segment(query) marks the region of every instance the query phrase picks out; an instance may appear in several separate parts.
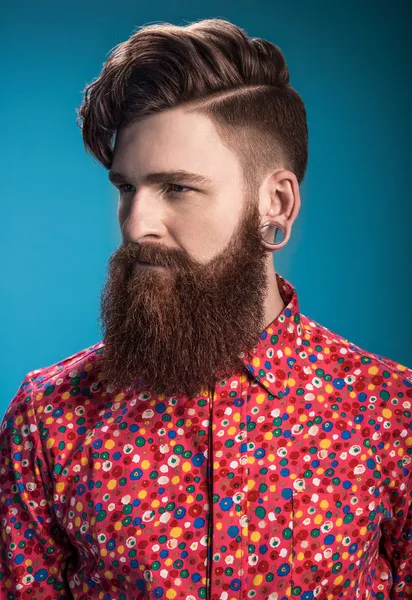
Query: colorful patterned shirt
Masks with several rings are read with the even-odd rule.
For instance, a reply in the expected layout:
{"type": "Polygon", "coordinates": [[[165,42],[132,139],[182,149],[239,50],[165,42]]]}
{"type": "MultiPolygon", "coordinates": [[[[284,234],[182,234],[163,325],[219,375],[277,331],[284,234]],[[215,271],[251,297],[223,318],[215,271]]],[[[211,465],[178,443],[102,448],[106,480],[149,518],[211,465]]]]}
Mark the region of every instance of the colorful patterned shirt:
{"type": "Polygon", "coordinates": [[[213,396],[202,389],[197,397],[180,397],[149,393],[147,386],[131,386],[116,395],[99,375],[99,356],[105,351],[102,341],[57,363],[28,372],[3,417],[0,435],[0,594],[1,600],[153,600],[226,600],[343,599],[412,600],[412,371],[396,362],[363,350],[300,313],[296,289],[280,275],[275,275],[286,308],[260,335],[252,350],[253,360],[244,360],[244,369],[217,383],[213,396]]]}

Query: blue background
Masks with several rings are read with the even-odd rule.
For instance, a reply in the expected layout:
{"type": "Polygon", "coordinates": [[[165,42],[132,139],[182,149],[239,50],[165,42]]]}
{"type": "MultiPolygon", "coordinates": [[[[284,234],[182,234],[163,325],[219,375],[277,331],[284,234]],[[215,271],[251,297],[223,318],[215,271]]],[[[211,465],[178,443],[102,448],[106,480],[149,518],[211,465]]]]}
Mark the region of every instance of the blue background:
{"type": "Polygon", "coordinates": [[[150,9],[135,1],[30,2],[26,0],[2,5],[1,68],[4,92],[0,100],[2,132],[1,161],[1,244],[2,272],[0,296],[1,377],[0,410],[2,415],[26,373],[54,363],[101,340],[102,334],[98,321],[100,292],[104,282],[108,258],[121,242],[117,218],[117,192],[108,182],[106,170],[84,151],[75,111],[82,99],[82,89],[97,76],[110,50],[144,24],[165,21],[183,25],[202,18],[223,17],[244,28],[249,35],[268,39],[281,47],[291,72],[291,82],[303,98],[307,109],[309,133],[309,165],[301,190],[302,207],[288,245],[276,254],[275,268],[298,289],[301,312],[365,349],[412,367],[411,266],[411,201],[409,192],[411,120],[411,26],[412,4],[408,1],[331,2],[315,1],[206,1],[198,6],[192,1],[150,3],[150,9]]]}

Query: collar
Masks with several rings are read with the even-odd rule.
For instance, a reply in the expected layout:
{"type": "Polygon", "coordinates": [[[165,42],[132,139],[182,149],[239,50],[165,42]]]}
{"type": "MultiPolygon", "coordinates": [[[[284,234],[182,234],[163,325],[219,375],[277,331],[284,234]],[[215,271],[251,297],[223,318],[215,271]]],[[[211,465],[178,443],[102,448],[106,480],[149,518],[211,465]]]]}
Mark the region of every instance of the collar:
{"type": "Polygon", "coordinates": [[[261,333],[254,343],[249,355],[245,356],[244,353],[240,355],[246,368],[255,379],[272,395],[280,398],[287,395],[290,391],[290,386],[295,383],[291,376],[295,364],[303,350],[302,345],[304,334],[304,328],[301,317],[296,289],[282,276],[276,273],[278,289],[285,306],[283,310],[261,333]]]}

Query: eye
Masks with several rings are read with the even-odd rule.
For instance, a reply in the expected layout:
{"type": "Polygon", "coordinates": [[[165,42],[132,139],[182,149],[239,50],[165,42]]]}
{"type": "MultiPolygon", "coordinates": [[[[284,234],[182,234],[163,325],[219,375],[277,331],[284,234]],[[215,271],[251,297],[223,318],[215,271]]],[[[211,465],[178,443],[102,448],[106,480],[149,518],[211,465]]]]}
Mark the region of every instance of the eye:
{"type": "Polygon", "coordinates": [[[192,188],[178,184],[168,184],[165,189],[168,187],[173,189],[166,190],[166,193],[174,194],[178,194],[185,193],[186,191],[190,191],[193,189],[192,188]]]}
{"type": "Polygon", "coordinates": [[[134,187],[130,184],[129,184],[123,183],[125,184],[120,184],[117,186],[120,192],[122,192],[126,193],[130,192],[130,190],[126,190],[125,191],[124,186],[134,187]]]}

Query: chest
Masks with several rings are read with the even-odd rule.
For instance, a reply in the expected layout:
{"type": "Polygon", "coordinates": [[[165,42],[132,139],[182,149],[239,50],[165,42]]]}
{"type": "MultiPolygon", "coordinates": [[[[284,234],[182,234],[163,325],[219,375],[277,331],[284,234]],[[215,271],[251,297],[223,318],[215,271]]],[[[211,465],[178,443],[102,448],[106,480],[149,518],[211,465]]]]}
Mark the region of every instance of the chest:
{"type": "MultiPolygon", "coordinates": [[[[386,493],[392,461],[382,464],[373,449],[372,434],[353,418],[343,418],[340,411],[327,406],[317,411],[297,397],[271,398],[258,387],[243,384],[216,395],[212,405],[208,399],[196,399],[182,406],[164,403],[131,406],[122,414],[103,415],[65,465],[56,484],[57,514],[62,527],[67,531],[77,551],[77,561],[68,569],[74,598],[86,600],[94,589],[96,599],[103,591],[123,600],[139,600],[151,598],[220,598],[223,591],[228,600],[252,598],[258,594],[265,598],[299,597],[303,600],[346,592],[354,594],[372,568],[385,569],[379,558],[380,522],[392,515],[386,493]]],[[[383,582],[376,591],[385,591],[383,582]]]]}

